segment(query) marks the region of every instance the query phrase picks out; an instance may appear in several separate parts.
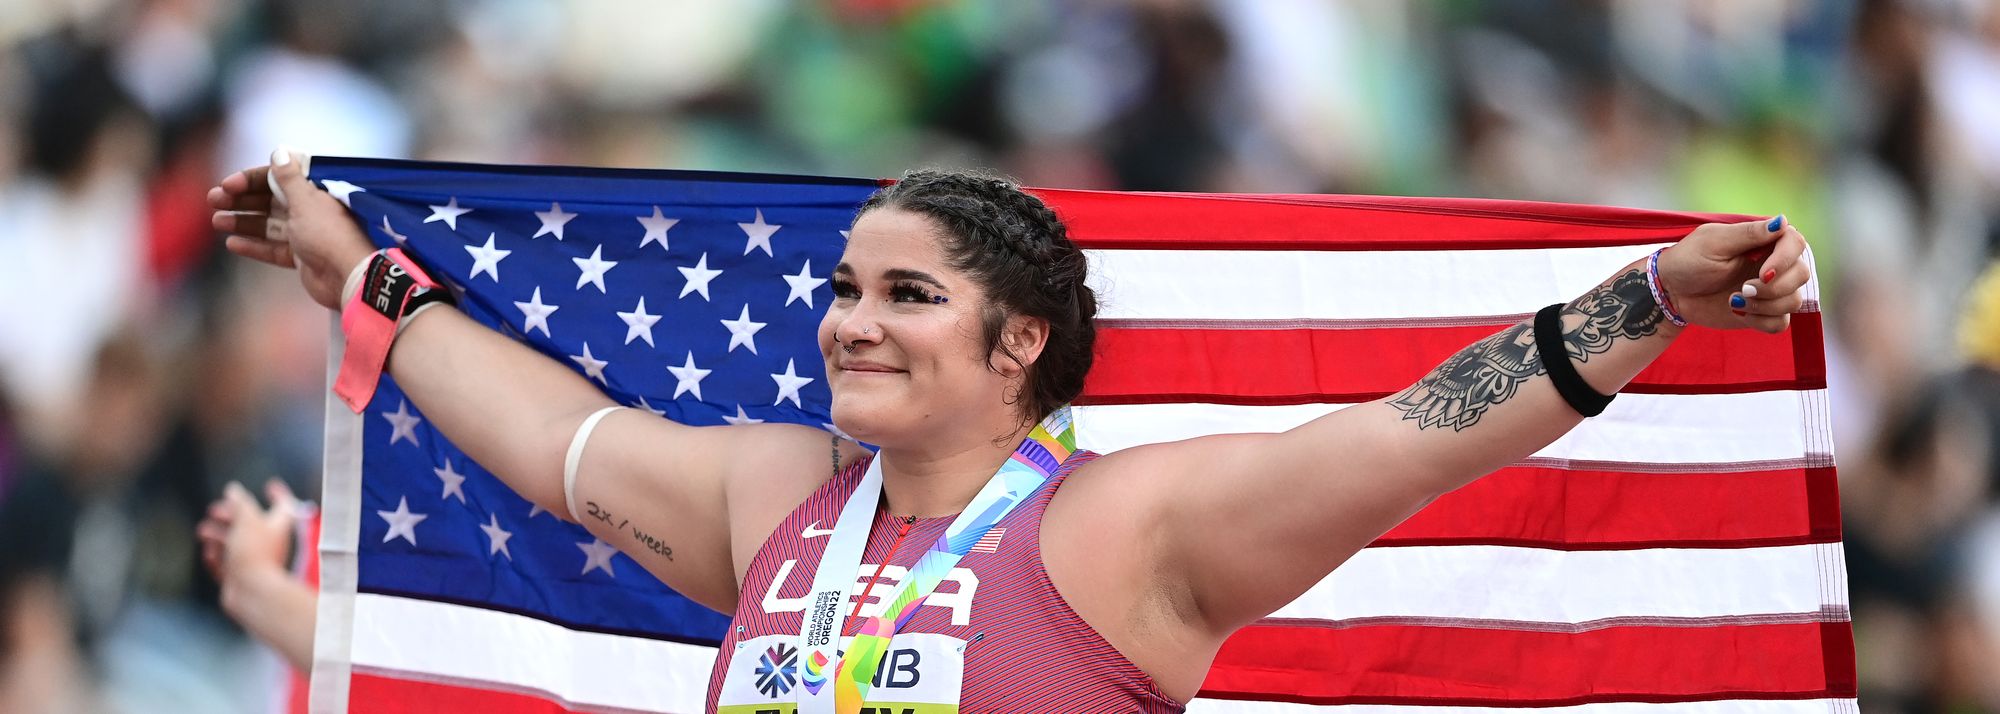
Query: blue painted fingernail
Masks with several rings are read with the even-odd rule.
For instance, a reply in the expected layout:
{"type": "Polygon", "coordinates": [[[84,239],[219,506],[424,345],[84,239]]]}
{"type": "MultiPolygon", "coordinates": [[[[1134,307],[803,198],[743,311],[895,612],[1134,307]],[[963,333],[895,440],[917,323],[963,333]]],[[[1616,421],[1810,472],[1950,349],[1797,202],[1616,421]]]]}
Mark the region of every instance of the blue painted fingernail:
{"type": "Polygon", "coordinates": [[[1772,218],[1766,225],[1767,232],[1777,232],[1783,227],[1785,220],[1784,216],[1781,214],[1772,218]]]}
{"type": "Polygon", "coordinates": [[[1730,304],[1732,308],[1741,309],[1746,308],[1747,302],[1742,294],[1734,294],[1730,299],[1730,304]]]}

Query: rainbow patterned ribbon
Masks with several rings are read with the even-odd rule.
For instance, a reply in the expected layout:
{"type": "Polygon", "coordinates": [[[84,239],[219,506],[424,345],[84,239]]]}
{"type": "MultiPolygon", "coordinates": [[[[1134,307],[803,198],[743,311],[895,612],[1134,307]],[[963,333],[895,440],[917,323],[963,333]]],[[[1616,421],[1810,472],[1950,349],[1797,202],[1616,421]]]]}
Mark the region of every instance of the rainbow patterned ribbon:
{"type": "MultiPolygon", "coordinates": [[[[833,677],[836,714],[859,714],[891,640],[970,548],[1017,506],[1035,493],[1076,450],[1074,426],[1069,407],[1063,406],[1046,416],[1029,434],[943,534],[932,545],[893,592],[880,616],[866,618],[844,654],[838,658],[833,677]]],[[[807,680],[823,685],[825,657],[806,657],[807,680]]],[[[835,530],[872,526],[872,507],[867,518],[851,524],[845,510],[835,530]]],[[[801,711],[807,710],[806,703],[821,687],[801,687],[801,711]]],[[[858,553],[856,563],[836,572],[854,572],[859,568],[858,553]]],[[[870,470],[878,472],[881,458],[878,454],[870,470]]],[[[823,557],[820,570],[829,565],[823,557]]],[[[862,496],[859,489],[850,498],[862,496]]]]}

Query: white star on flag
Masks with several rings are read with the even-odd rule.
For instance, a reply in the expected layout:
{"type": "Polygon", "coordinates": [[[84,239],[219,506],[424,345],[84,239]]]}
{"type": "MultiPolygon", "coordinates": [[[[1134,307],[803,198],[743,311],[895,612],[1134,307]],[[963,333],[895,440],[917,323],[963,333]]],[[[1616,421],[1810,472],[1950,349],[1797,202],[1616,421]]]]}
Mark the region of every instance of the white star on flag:
{"type": "Polygon", "coordinates": [[[338,180],[326,180],[321,182],[323,189],[345,205],[351,208],[351,194],[358,192],[365,192],[365,189],[349,182],[338,180]]]}
{"type": "Polygon", "coordinates": [[[714,270],[709,269],[706,264],[706,253],[702,253],[696,266],[690,267],[677,267],[687,280],[678,297],[684,298],[688,293],[698,291],[705,300],[711,299],[708,288],[711,280],[722,273],[720,269],[714,270]]]}
{"type": "Polygon", "coordinates": [[[731,335],[726,352],[731,352],[740,345],[746,346],[754,354],[758,353],[754,339],[754,335],[769,323],[751,321],[748,312],[748,305],[745,303],[739,318],[735,320],[719,320],[721,324],[730,331],[731,335]]]}
{"type": "Polygon", "coordinates": [[[563,211],[559,203],[552,203],[549,211],[538,211],[534,213],[541,220],[541,226],[531,239],[550,234],[554,235],[559,241],[564,239],[564,225],[578,215],[563,211]]]}
{"type": "Polygon", "coordinates": [[[797,300],[803,300],[808,308],[813,308],[813,293],[816,288],[828,282],[828,278],[815,278],[810,273],[810,260],[806,260],[798,275],[786,275],[782,276],[789,286],[789,292],[784,305],[788,306],[797,300]]]}
{"type": "Polygon", "coordinates": [[[647,313],[645,307],[645,297],[641,296],[633,312],[616,312],[617,316],[629,327],[625,337],[625,344],[630,344],[634,339],[643,338],[649,346],[655,346],[651,328],[660,320],[661,316],[647,313]]]}
{"type": "Polygon", "coordinates": [[[603,373],[604,368],[608,366],[608,362],[594,357],[591,352],[588,342],[583,344],[583,355],[570,355],[569,358],[583,368],[585,375],[589,378],[595,379],[608,386],[608,382],[603,373]]]}
{"type": "Polygon", "coordinates": [[[636,407],[649,412],[657,416],[665,416],[665,410],[653,407],[643,396],[641,396],[636,407]]]}
{"type": "Polygon", "coordinates": [[[761,248],[769,256],[774,256],[770,239],[782,226],[777,224],[766,223],[760,209],[756,209],[754,223],[738,223],[747,236],[744,255],[748,255],[752,250],[761,248]]]}
{"type": "Polygon", "coordinates": [[[531,503],[531,508],[527,518],[531,519],[538,515],[548,513],[548,510],[535,503],[531,503]]]}
{"type": "Polygon", "coordinates": [[[392,424],[392,433],[389,444],[393,445],[399,440],[407,439],[414,445],[419,444],[414,427],[422,420],[419,416],[409,413],[407,409],[407,400],[399,403],[399,408],[396,412],[381,414],[392,424]]]}
{"type": "Polygon", "coordinates": [[[596,539],[588,543],[579,542],[576,546],[586,554],[586,562],[579,575],[587,574],[594,569],[601,569],[609,576],[615,578],[616,574],[612,567],[611,559],[619,552],[614,548],[605,543],[600,539],[596,539]]]}
{"type": "Polygon", "coordinates": [[[579,291],[585,284],[594,284],[603,293],[607,293],[604,281],[604,274],[611,268],[617,265],[616,261],[601,260],[602,245],[598,245],[594,249],[592,255],[587,258],[571,258],[581,271],[576,287],[579,291]]]}
{"type": "Polygon", "coordinates": [[[560,306],[543,303],[539,287],[535,287],[531,301],[525,302],[515,301],[513,304],[524,313],[525,320],[522,332],[525,335],[539,328],[546,336],[552,337],[547,321],[548,317],[558,310],[560,306]]]}
{"type": "Polygon", "coordinates": [[[851,436],[832,423],[830,422],[822,422],[820,427],[843,440],[858,441],[851,436]]]}
{"type": "Polygon", "coordinates": [[[643,249],[647,245],[651,243],[658,243],[664,251],[668,249],[668,232],[680,219],[668,218],[663,215],[659,206],[653,206],[653,212],[651,216],[643,216],[635,218],[645,227],[645,234],[639,247],[643,249]]]}
{"type": "Polygon", "coordinates": [[[388,523],[388,530],[381,542],[386,543],[401,536],[413,546],[417,545],[414,530],[415,525],[428,518],[428,515],[409,511],[407,507],[407,497],[399,498],[398,508],[394,511],[377,511],[378,515],[388,523]]]}
{"type": "Polygon", "coordinates": [[[489,556],[497,553],[504,555],[511,561],[511,554],[507,542],[512,537],[511,533],[500,526],[497,521],[497,514],[489,513],[489,524],[480,524],[480,528],[490,538],[489,556]]]}
{"type": "Polygon", "coordinates": [[[476,277],[483,272],[487,273],[494,281],[499,282],[498,267],[499,262],[511,254],[511,250],[496,249],[496,235],[489,232],[489,237],[484,246],[464,246],[474,259],[474,264],[468,277],[468,281],[476,277]]]}
{"type": "Polygon", "coordinates": [[[387,215],[384,215],[382,222],[382,228],[383,232],[394,240],[399,244],[403,244],[407,243],[407,236],[399,233],[392,228],[387,215]]]}
{"type": "Polygon", "coordinates": [[[455,495],[463,503],[467,502],[461,486],[467,477],[456,472],[447,458],[442,468],[433,468],[433,472],[443,483],[443,489],[440,500],[446,500],[455,495]]]}
{"type": "Polygon", "coordinates": [[[427,223],[443,220],[451,230],[457,231],[456,221],[459,217],[472,211],[472,209],[459,207],[457,199],[454,195],[446,205],[429,205],[432,214],[422,222],[427,223]]]}
{"type": "Polygon", "coordinates": [[[739,404],[735,415],[724,415],[723,418],[726,423],[730,425],[739,425],[764,423],[765,420],[748,416],[741,404],[739,404]]]}
{"type": "Polygon", "coordinates": [[[792,400],[796,407],[803,408],[799,392],[800,388],[816,380],[812,378],[798,376],[795,371],[795,360],[788,360],[787,368],[784,373],[770,375],[777,384],[779,390],[777,399],[773,401],[774,406],[788,399],[792,400]]]}
{"type": "Polygon", "coordinates": [[[678,367],[669,365],[667,369],[678,380],[672,398],[676,399],[685,393],[692,392],[697,400],[701,400],[700,381],[710,374],[712,370],[698,368],[693,360],[691,351],[687,353],[684,366],[678,367]]]}

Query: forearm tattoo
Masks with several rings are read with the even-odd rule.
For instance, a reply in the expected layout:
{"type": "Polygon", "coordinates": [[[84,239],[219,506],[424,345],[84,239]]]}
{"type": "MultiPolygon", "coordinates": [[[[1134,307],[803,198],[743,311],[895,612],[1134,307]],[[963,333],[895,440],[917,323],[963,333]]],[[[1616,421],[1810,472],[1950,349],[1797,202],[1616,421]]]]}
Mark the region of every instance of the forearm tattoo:
{"type": "MultiPolygon", "coordinates": [[[[1487,411],[1517,394],[1522,384],[1545,372],[1541,354],[1536,350],[1531,318],[1464,348],[1414,384],[1393,396],[1387,403],[1402,412],[1404,420],[1416,420],[1419,430],[1446,426],[1458,432],[1477,423],[1487,411]]],[[[1665,317],[1650,294],[1644,269],[1632,269],[1595,288],[1565,306],[1562,311],[1563,339],[1569,357],[1581,365],[1593,355],[1609,351],[1617,339],[1636,340],[1656,333],[1665,317]]]]}

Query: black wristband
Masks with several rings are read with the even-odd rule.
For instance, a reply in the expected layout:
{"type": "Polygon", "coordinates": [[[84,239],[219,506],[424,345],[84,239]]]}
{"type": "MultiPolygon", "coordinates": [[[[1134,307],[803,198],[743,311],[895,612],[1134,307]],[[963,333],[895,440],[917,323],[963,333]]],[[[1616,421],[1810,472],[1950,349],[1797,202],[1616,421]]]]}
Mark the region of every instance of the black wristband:
{"type": "Polygon", "coordinates": [[[429,289],[419,285],[416,278],[410,275],[384,252],[378,252],[371,258],[360,287],[363,303],[393,321],[399,321],[422,305],[431,302],[456,303],[449,291],[443,288],[429,289]]]}
{"type": "Polygon", "coordinates": [[[1544,308],[1536,314],[1533,327],[1537,349],[1543,364],[1557,390],[1574,410],[1586,417],[1594,417],[1601,413],[1616,395],[1601,395],[1584,381],[1573,365],[1563,341],[1560,314],[1565,305],[1558,303],[1544,308]]]}

